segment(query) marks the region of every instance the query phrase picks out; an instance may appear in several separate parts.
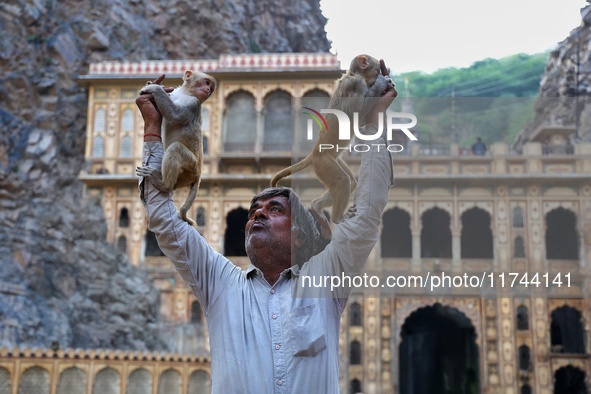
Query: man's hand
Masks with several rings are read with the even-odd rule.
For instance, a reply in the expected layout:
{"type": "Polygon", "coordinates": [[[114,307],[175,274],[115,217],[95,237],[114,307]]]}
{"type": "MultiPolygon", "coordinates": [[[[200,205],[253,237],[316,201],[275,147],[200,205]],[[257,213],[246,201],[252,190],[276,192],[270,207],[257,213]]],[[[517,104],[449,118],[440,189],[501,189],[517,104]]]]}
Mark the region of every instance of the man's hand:
{"type": "MultiPolygon", "coordinates": [[[[378,125],[380,113],[383,116],[398,94],[393,83],[390,83],[381,97],[376,104],[372,110],[366,117],[366,125],[372,124],[374,125],[378,125]]],[[[382,75],[389,78],[389,70],[386,66],[384,61],[380,59],[380,67],[382,75]]]]}
{"type": "MultiPolygon", "coordinates": [[[[151,94],[142,94],[136,98],[135,102],[139,109],[144,120],[144,134],[151,134],[144,137],[144,141],[148,142],[151,141],[158,141],[162,140],[157,136],[161,135],[162,116],[157,107],[151,94]]],[[[161,84],[166,75],[162,74],[149,84],[161,84]]],[[[174,89],[165,87],[164,90],[168,93],[172,92],[174,89]]]]}

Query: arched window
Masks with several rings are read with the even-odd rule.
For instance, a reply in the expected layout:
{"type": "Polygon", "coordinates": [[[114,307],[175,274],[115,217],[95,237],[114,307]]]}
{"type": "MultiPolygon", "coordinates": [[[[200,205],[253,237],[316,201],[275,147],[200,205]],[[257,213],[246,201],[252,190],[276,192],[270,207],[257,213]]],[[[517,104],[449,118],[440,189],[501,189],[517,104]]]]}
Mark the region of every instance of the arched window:
{"type": "Polygon", "coordinates": [[[551,344],[553,352],[575,354],[585,354],[585,347],[584,330],[581,312],[574,308],[565,305],[553,311],[551,315],[551,344]]]}
{"type": "Polygon", "coordinates": [[[357,365],[361,364],[362,350],[361,344],[359,341],[355,340],[350,343],[350,365],[357,365]]]}
{"type": "Polygon", "coordinates": [[[385,212],[382,219],[383,227],[381,235],[381,257],[386,258],[412,258],[412,238],[410,228],[410,215],[405,211],[398,208],[394,208],[385,212]]]}
{"type": "Polygon", "coordinates": [[[525,246],[524,242],[523,237],[519,236],[517,236],[514,241],[514,258],[525,258],[525,246]]]}
{"type": "Polygon", "coordinates": [[[521,385],[520,394],[532,394],[532,389],[530,385],[526,384],[522,386],[521,385]]]}
{"type": "Polygon", "coordinates": [[[211,389],[210,378],[209,374],[205,371],[201,370],[197,370],[191,374],[189,381],[189,394],[209,394],[211,389]]]}
{"type": "Polygon", "coordinates": [[[104,155],[104,145],[103,138],[100,136],[96,136],[93,141],[93,147],[92,156],[95,157],[103,157],[104,155]]]}
{"type": "Polygon", "coordinates": [[[49,394],[49,373],[45,369],[38,367],[33,367],[26,369],[20,379],[18,390],[18,394],[28,394],[32,393],[39,394],[49,394]]]}
{"type": "Polygon", "coordinates": [[[95,378],[93,389],[93,394],[120,394],[120,378],[119,374],[116,370],[107,367],[98,372],[95,378]]]}
{"type": "Polygon", "coordinates": [[[491,223],[491,219],[489,213],[479,208],[475,207],[464,212],[461,217],[462,222],[461,241],[461,258],[472,258],[493,259],[493,249],[492,232],[490,227],[491,223]]]}
{"type": "Polygon", "coordinates": [[[361,326],[362,324],[362,316],[361,305],[357,302],[353,302],[350,306],[349,312],[350,314],[350,325],[353,326],[361,326]]]}
{"type": "Polygon", "coordinates": [[[126,132],[133,131],[134,129],[134,117],[133,110],[129,108],[128,108],[123,111],[123,113],[121,119],[121,131],[126,132]]]}
{"type": "Polygon", "coordinates": [[[145,252],[145,256],[164,256],[164,254],[161,250],[156,239],[156,237],[154,233],[149,230],[147,230],[146,235],[145,242],[146,240],[145,252]]]}
{"type": "Polygon", "coordinates": [[[118,237],[117,244],[117,249],[122,253],[127,253],[127,238],[123,235],[122,235],[118,237]]]}
{"type": "Polygon", "coordinates": [[[105,131],[106,129],[106,113],[104,109],[101,108],[96,111],[94,121],[94,132],[97,133],[101,133],[105,131]]]}
{"type": "Polygon", "coordinates": [[[576,228],[576,215],[572,212],[563,208],[558,208],[549,212],[546,216],[546,234],[545,238],[546,246],[546,255],[547,259],[554,259],[575,260],[579,260],[579,249],[578,236],[576,228]]]}
{"type": "Polygon", "coordinates": [[[119,227],[129,227],[129,221],[130,221],[128,209],[125,207],[123,208],[121,208],[119,215],[119,227]]]}
{"type": "Polygon", "coordinates": [[[58,394],[84,394],[86,391],[86,377],[85,372],[80,369],[75,367],[71,367],[66,369],[60,374],[57,391],[58,394]]]}
{"type": "Polygon", "coordinates": [[[555,374],[554,385],[554,393],[557,394],[588,394],[588,389],[586,385],[586,373],[580,369],[570,365],[568,365],[557,370],[555,374]]]}
{"type": "Polygon", "coordinates": [[[519,348],[519,368],[524,371],[528,371],[530,369],[531,365],[531,354],[530,349],[529,347],[525,345],[521,345],[519,348]]]}
{"type": "Polygon", "coordinates": [[[450,215],[445,211],[436,207],[428,210],[422,215],[421,246],[421,257],[426,258],[452,258],[451,242],[450,215]]]}
{"type": "Polygon", "coordinates": [[[152,377],[149,371],[143,368],[135,369],[129,376],[126,394],[152,394],[152,377]]]}
{"type": "Polygon", "coordinates": [[[520,330],[528,330],[529,328],[529,314],[527,306],[523,305],[519,305],[517,309],[517,329],[520,330]]]}
{"type": "Polygon", "coordinates": [[[125,136],[121,139],[120,150],[120,157],[123,158],[131,158],[132,156],[132,137],[130,136],[125,136]]]}
{"type": "Polygon", "coordinates": [[[229,212],[226,219],[226,230],[224,236],[224,255],[229,256],[246,256],[245,243],[245,234],[244,232],[246,223],[248,220],[248,211],[242,208],[238,208],[229,212]]]}
{"type": "Polygon", "coordinates": [[[205,208],[201,207],[198,207],[196,211],[196,217],[195,221],[197,226],[200,227],[204,227],[206,224],[206,215],[205,208]]]}
{"type": "Polygon", "coordinates": [[[524,226],[524,212],[522,207],[518,206],[517,206],[513,208],[513,227],[516,228],[523,228],[524,226]]]}
{"type": "Polygon", "coordinates": [[[182,385],[181,380],[181,376],[179,372],[173,369],[168,369],[161,374],[159,383],[158,394],[181,394],[181,389],[182,385]]]}
{"type": "Polygon", "coordinates": [[[353,394],[361,394],[362,392],[362,386],[360,380],[356,379],[352,379],[354,380],[351,380],[350,393],[353,394]]]}
{"type": "Polygon", "coordinates": [[[300,152],[304,152],[308,153],[312,148],[320,132],[320,127],[313,119],[310,115],[311,111],[305,108],[306,107],[314,110],[320,112],[321,109],[327,109],[330,99],[330,95],[324,91],[319,89],[314,89],[305,93],[301,100],[301,109],[298,115],[298,126],[294,132],[296,144],[300,152]],[[308,127],[310,127],[312,132],[311,138],[308,137],[308,127]]]}
{"type": "Polygon", "coordinates": [[[0,394],[10,394],[11,378],[10,373],[7,368],[1,367],[0,368],[0,394]]]}
{"type": "Polygon", "coordinates": [[[265,98],[264,121],[263,151],[283,151],[290,150],[292,145],[292,111],[291,96],[287,92],[278,90],[271,93],[265,98]]]}
{"type": "Polygon", "coordinates": [[[256,138],[257,122],[257,117],[254,98],[250,93],[243,91],[238,91],[227,98],[227,106],[224,119],[223,140],[224,150],[228,152],[237,151],[254,151],[256,138]]]}

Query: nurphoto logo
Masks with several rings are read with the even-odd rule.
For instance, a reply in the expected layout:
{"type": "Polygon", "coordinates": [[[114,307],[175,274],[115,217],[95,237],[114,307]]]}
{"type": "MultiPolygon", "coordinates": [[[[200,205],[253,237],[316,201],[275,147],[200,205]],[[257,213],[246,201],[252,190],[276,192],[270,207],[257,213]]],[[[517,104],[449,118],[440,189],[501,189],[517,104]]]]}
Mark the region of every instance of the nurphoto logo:
{"type": "MultiPolygon", "coordinates": [[[[321,132],[328,132],[328,123],[322,114],[334,114],[337,118],[339,126],[339,140],[345,141],[343,145],[323,144],[319,144],[319,151],[336,149],[337,152],[344,150],[358,152],[367,152],[373,147],[379,150],[384,147],[389,151],[394,153],[404,151],[404,146],[400,144],[354,143],[348,143],[351,139],[350,133],[351,127],[351,121],[345,112],[334,109],[321,109],[320,112],[308,107],[302,107],[311,112],[303,112],[311,117],[307,122],[307,140],[313,140],[313,122],[316,122],[320,128],[321,132]]],[[[386,114],[387,123],[384,129],[384,117],[380,116],[377,131],[373,134],[365,134],[360,131],[359,124],[359,112],[353,112],[353,131],[355,136],[362,141],[374,141],[380,138],[385,132],[387,142],[392,140],[393,131],[398,130],[402,131],[411,141],[417,141],[417,137],[409,130],[417,124],[417,119],[414,114],[408,113],[387,111],[386,114]],[[397,123],[405,119],[411,122],[397,123]]]]}

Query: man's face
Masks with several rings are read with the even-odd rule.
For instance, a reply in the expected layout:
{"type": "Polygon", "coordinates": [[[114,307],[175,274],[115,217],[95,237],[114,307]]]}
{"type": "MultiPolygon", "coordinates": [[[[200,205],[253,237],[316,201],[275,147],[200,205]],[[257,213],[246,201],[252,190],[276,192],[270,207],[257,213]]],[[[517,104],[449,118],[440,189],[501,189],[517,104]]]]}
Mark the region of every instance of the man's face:
{"type": "Polygon", "coordinates": [[[289,203],[287,198],[283,196],[274,196],[267,199],[260,199],[251,205],[248,215],[248,220],[245,227],[246,243],[246,250],[251,259],[255,261],[254,255],[261,257],[271,256],[278,252],[285,254],[285,258],[290,262],[291,244],[291,213],[289,203]]]}

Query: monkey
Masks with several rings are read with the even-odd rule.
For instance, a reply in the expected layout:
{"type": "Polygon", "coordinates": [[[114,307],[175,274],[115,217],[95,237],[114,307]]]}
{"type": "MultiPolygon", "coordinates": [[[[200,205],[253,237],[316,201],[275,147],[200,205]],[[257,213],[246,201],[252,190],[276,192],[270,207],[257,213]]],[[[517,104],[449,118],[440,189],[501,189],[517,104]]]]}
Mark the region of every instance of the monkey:
{"type": "Polygon", "coordinates": [[[201,124],[201,106],[215,90],[216,82],[213,77],[204,73],[187,70],[183,76],[183,84],[170,94],[166,93],[162,85],[149,83],[140,90],[139,94],[152,94],[155,104],[163,117],[163,143],[165,151],[161,171],[146,166],[137,168],[136,172],[138,176],[147,176],[155,187],[164,192],[170,192],[181,187],[190,186],[190,192],[185,202],[179,210],[179,216],[192,226],[196,226],[196,222],[187,217],[187,213],[195,199],[199,187],[203,163],[203,146],[201,124]]]}
{"type": "MultiPolygon", "coordinates": [[[[338,120],[335,115],[329,114],[326,118],[328,127],[321,129],[311,153],[301,161],[276,173],[270,183],[273,187],[283,178],[312,165],[318,178],[328,189],[323,195],[312,201],[312,207],[311,211],[318,220],[326,223],[321,223],[323,237],[330,232],[327,221],[322,211],[324,207],[332,206],[332,220],[335,224],[342,222],[351,192],[355,189],[357,182],[355,177],[336,149],[320,150],[321,144],[330,144],[334,146],[346,144],[351,140],[353,133],[352,127],[349,133],[349,140],[339,140],[338,120]]],[[[359,119],[363,120],[371,108],[368,99],[380,97],[391,83],[389,76],[389,71],[382,60],[378,60],[368,55],[359,55],[353,59],[348,70],[336,83],[335,91],[329,103],[329,109],[336,109],[345,112],[351,120],[355,111],[359,112],[359,119]]]]}

